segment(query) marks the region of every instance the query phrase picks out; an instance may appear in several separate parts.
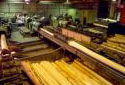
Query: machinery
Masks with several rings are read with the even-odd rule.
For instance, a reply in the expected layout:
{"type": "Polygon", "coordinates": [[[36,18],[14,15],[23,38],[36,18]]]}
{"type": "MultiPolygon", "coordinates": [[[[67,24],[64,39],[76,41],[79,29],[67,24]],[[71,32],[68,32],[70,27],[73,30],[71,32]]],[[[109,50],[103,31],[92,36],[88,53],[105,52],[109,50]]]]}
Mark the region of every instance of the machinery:
{"type": "Polygon", "coordinates": [[[13,84],[13,85],[17,84],[21,84],[21,75],[20,77],[21,72],[20,68],[14,60],[13,54],[16,53],[11,51],[10,50],[7,44],[5,35],[3,33],[1,36],[1,52],[0,56],[1,54],[0,63],[1,61],[0,66],[0,83],[1,85],[6,84],[13,84]]]}

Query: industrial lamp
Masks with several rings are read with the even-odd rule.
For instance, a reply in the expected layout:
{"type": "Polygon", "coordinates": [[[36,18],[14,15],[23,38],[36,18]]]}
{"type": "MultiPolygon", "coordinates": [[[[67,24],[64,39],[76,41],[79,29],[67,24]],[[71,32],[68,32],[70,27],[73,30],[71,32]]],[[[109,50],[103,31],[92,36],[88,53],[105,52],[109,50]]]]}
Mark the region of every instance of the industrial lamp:
{"type": "Polygon", "coordinates": [[[25,0],[25,3],[28,4],[30,3],[30,0],[25,0]]]}

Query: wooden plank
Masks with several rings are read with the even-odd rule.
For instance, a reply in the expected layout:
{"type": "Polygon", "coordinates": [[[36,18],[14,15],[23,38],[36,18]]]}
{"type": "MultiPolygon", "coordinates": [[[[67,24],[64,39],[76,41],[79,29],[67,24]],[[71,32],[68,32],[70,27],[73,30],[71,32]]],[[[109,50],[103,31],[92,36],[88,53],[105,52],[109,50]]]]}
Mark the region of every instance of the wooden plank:
{"type": "Polygon", "coordinates": [[[49,85],[59,85],[59,83],[55,80],[48,74],[44,68],[37,63],[34,63],[32,64],[34,68],[36,71],[37,74],[38,72],[42,80],[43,78],[45,82],[49,85]]]}
{"type": "Polygon", "coordinates": [[[52,76],[59,84],[64,85],[73,85],[63,76],[52,66],[50,62],[46,61],[42,61],[41,63],[40,61],[40,65],[43,67],[45,68],[43,69],[47,69],[46,70],[50,76],[52,76]],[[55,73],[56,73],[56,74],[55,75],[55,73]]]}
{"type": "MultiPolygon", "coordinates": [[[[88,76],[89,74],[86,74],[79,71],[79,70],[74,67],[72,64],[69,64],[69,69],[72,70],[75,73],[76,76],[78,76],[78,78],[80,78],[85,85],[100,85],[100,83],[97,82],[97,81],[94,81],[94,79],[91,78],[88,76]]],[[[63,60],[61,61],[65,65],[68,66],[68,64],[66,63],[63,60]]],[[[95,78],[94,76],[93,78],[95,78]]],[[[77,77],[76,78],[77,78],[77,77]]],[[[99,81],[99,80],[98,81],[99,81]]]]}
{"type": "Polygon", "coordinates": [[[72,85],[80,85],[74,80],[74,76],[73,78],[65,72],[57,65],[53,62],[52,61],[52,65],[65,77],[72,85]]]}
{"type": "MultiPolygon", "coordinates": [[[[60,46],[64,47],[65,49],[74,54],[80,57],[81,58],[83,58],[88,64],[88,61],[86,61],[86,59],[89,59],[89,62],[94,63],[92,64],[97,67],[99,67],[97,68],[101,70],[102,71],[98,73],[107,79],[112,81],[113,84],[115,80],[115,83],[124,83],[121,81],[123,81],[125,77],[124,73],[121,72],[114,68],[113,69],[111,65],[111,67],[106,65],[105,63],[101,62],[98,60],[94,58],[90,55],[88,54],[90,53],[85,53],[85,52],[78,49],[72,46],[68,45],[68,44],[63,42],[56,38],[42,31],[40,31],[38,32],[46,38],[59,45],[60,46]],[[115,76],[109,79],[108,75],[113,76],[115,76]],[[109,71],[107,72],[102,73],[104,74],[100,73],[103,71],[109,71]],[[103,68],[104,69],[101,68],[102,66],[103,68]],[[120,81],[119,79],[120,77],[120,81]],[[97,63],[99,64],[96,64],[97,63]]],[[[99,72],[95,69],[92,69],[96,72],[99,72]]],[[[90,66],[89,63],[87,66],[89,67],[90,66]]]]}
{"type": "Polygon", "coordinates": [[[86,85],[81,78],[82,77],[80,77],[76,75],[78,73],[76,73],[68,67],[68,66],[61,62],[57,61],[55,63],[60,67],[61,67],[63,71],[65,71],[68,75],[72,76],[70,77],[72,78],[76,81],[78,85],[86,85]]]}
{"type": "Polygon", "coordinates": [[[111,67],[112,68],[113,68],[119,71],[120,72],[124,73],[125,75],[125,67],[120,65],[121,64],[118,64],[100,55],[96,53],[81,45],[74,41],[70,41],[72,42],[69,42],[69,45],[76,48],[89,55],[99,61],[111,67]]]}
{"type": "Polygon", "coordinates": [[[111,83],[102,77],[100,76],[96,73],[86,67],[79,62],[80,61],[75,60],[73,64],[73,65],[81,71],[86,74],[89,74],[87,75],[91,77],[94,76],[94,78],[93,79],[97,81],[102,85],[113,85],[111,83]],[[100,80],[100,81],[99,82],[99,80],[100,80]]]}

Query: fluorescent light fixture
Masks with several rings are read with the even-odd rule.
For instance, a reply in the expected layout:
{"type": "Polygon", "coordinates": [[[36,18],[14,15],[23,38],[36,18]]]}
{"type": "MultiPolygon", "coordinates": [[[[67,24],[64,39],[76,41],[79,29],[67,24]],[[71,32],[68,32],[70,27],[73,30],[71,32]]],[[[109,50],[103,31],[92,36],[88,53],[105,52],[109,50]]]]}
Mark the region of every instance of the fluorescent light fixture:
{"type": "Polygon", "coordinates": [[[25,0],[25,2],[30,2],[30,0],[25,0]]]}
{"type": "Polygon", "coordinates": [[[65,0],[67,1],[63,4],[71,4],[71,3],[69,0],[65,0]]]}
{"type": "Polygon", "coordinates": [[[24,1],[22,0],[7,0],[8,3],[24,3],[24,1]]]}
{"type": "Polygon", "coordinates": [[[14,1],[16,2],[7,2],[10,3],[23,3],[25,2],[20,2],[16,1],[18,2],[14,1]]]}
{"type": "Polygon", "coordinates": [[[29,4],[31,0],[25,0],[25,3],[28,4],[29,4]]]}
{"type": "Polygon", "coordinates": [[[29,2],[24,2],[27,4],[29,4],[29,2]]]}
{"type": "Polygon", "coordinates": [[[51,4],[60,3],[64,3],[61,1],[40,1],[39,4],[51,4]]]}

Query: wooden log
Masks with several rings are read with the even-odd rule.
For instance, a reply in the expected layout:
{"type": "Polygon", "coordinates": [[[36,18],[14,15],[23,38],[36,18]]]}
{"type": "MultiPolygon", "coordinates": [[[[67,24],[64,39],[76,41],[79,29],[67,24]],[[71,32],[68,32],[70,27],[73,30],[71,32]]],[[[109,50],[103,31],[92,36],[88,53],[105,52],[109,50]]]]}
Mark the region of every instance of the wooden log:
{"type": "Polygon", "coordinates": [[[46,61],[42,61],[41,63],[40,61],[40,65],[44,67],[45,70],[46,68],[47,73],[51,76],[61,85],[73,85],[63,76],[54,68],[50,62],[46,61]]]}
{"type": "Polygon", "coordinates": [[[6,38],[4,34],[2,34],[1,37],[1,49],[4,50],[8,50],[8,48],[6,38]]]}
{"type": "Polygon", "coordinates": [[[44,79],[41,75],[37,66],[33,63],[31,64],[32,68],[32,71],[33,69],[34,73],[40,82],[41,83],[43,83],[43,85],[49,85],[44,79]]]}
{"type": "Polygon", "coordinates": [[[74,66],[78,69],[85,74],[89,74],[87,75],[91,77],[90,78],[94,79],[96,81],[102,85],[112,85],[110,82],[105,79],[94,72],[83,65],[78,61],[76,59],[73,63],[73,67],[74,66]],[[93,77],[94,77],[95,78],[93,78],[93,77]]]}
{"type": "Polygon", "coordinates": [[[47,81],[48,85],[59,85],[59,83],[54,80],[46,71],[42,66],[39,65],[41,64],[36,63],[32,65],[34,66],[33,67],[37,70],[37,73],[38,71],[40,75],[45,81],[46,83],[47,81]]]}
{"type": "Polygon", "coordinates": [[[79,84],[75,81],[74,80],[74,79],[69,76],[71,75],[69,75],[61,69],[58,67],[60,66],[58,66],[54,63],[53,62],[51,63],[63,76],[73,85],[77,85],[79,84]]]}
{"type": "Polygon", "coordinates": [[[86,85],[81,78],[82,77],[77,76],[77,73],[76,73],[68,67],[68,66],[61,62],[57,61],[55,62],[61,69],[62,67],[63,72],[64,70],[69,76],[70,74],[70,77],[74,79],[75,82],[79,85],[86,85]]]}
{"type": "MultiPolygon", "coordinates": [[[[98,80],[100,79],[97,80],[97,79],[93,77],[93,75],[86,71],[86,69],[81,68],[78,64],[74,63],[73,62],[73,66],[81,72],[85,74],[88,74],[88,77],[94,80],[99,83],[100,83],[102,82],[98,80]]],[[[103,84],[102,83],[102,85],[103,85],[103,84]]]]}
{"type": "MultiPolygon", "coordinates": [[[[100,85],[100,82],[99,84],[96,80],[95,82],[94,79],[91,79],[88,75],[90,74],[86,74],[81,72],[77,69],[71,64],[69,66],[69,70],[70,68],[73,72],[74,70],[75,75],[79,77],[82,81],[84,83],[87,85],[100,85]]],[[[66,65],[69,65],[63,61],[60,61],[66,65]]],[[[92,77],[94,78],[96,77],[92,77]]],[[[98,81],[99,81],[99,80],[98,79],[98,81]]]]}
{"type": "Polygon", "coordinates": [[[29,65],[28,64],[27,62],[23,61],[22,60],[21,64],[24,71],[25,73],[26,71],[26,73],[31,80],[34,84],[35,85],[44,85],[42,84],[41,84],[36,76],[29,65]]]}
{"type": "Polygon", "coordinates": [[[118,64],[100,55],[90,50],[82,45],[81,45],[78,43],[74,41],[68,41],[68,44],[71,46],[76,48],[81,51],[85,53],[89,56],[101,62],[114,69],[120,72],[125,74],[125,67],[120,65],[121,64],[118,64]]]}

